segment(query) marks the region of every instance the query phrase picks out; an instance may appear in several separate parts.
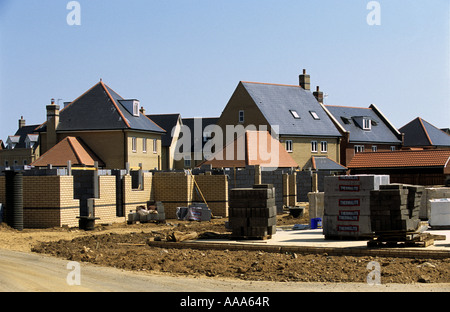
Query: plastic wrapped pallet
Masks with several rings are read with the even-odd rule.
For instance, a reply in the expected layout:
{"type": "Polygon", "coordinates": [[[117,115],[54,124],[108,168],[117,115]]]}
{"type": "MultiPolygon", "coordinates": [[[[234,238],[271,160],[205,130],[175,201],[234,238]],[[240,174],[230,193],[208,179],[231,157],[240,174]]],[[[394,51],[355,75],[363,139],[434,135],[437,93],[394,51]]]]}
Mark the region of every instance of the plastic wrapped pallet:
{"type": "Polygon", "coordinates": [[[353,238],[358,239],[368,237],[372,232],[370,218],[370,197],[371,191],[379,189],[381,185],[389,184],[390,180],[389,175],[343,175],[341,176],[333,176],[325,177],[324,182],[324,204],[323,233],[327,239],[353,238]]]}

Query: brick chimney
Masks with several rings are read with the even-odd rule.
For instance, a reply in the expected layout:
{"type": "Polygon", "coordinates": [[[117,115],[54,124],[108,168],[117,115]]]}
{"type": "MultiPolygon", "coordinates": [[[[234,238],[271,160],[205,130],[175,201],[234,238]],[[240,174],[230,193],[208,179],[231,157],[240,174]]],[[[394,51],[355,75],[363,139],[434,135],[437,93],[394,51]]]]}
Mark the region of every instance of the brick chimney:
{"type": "Polygon", "coordinates": [[[306,69],[303,69],[303,75],[302,73],[299,77],[299,86],[308,91],[310,90],[310,75],[307,75],[306,73],[306,69]]]}
{"type": "Polygon", "coordinates": [[[314,96],[320,104],[323,104],[324,94],[323,96],[323,91],[320,91],[319,86],[317,86],[316,89],[315,93],[314,91],[313,94],[314,96]]]}
{"type": "Polygon", "coordinates": [[[46,106],[47,114],[47,151],[55,145],[57,144],[57,136],[56,132],[59,122],[59,112],[60,106],[55,104],[55,100],[51,98],[51,104],[46,106]]]}
{"type": "Polygon", "coordinates": [[[24,118],[23,120],[23,116],[21,116],[21,118],[19,120],[18,125],[19,129],[23,128],[25,125],[26,124],[24,118]]]}

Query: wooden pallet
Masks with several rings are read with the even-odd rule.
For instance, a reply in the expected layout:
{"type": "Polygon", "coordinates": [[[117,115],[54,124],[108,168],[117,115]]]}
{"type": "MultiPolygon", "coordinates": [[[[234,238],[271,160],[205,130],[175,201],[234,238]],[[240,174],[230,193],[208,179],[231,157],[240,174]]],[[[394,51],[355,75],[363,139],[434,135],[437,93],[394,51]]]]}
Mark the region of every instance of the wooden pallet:
{"type": "Polygon", "coordinates": [[[427,247],[433,245],[435,240],[441,240],[446,238],[441,235],[433,235],[429,233],[417,233],[413,232],[397,233],[389,232],[391,233],[386,233],[375,235],[372,239],[367,242],[367,247],[386,247],[390,248],[397,247],[427,247]]]}

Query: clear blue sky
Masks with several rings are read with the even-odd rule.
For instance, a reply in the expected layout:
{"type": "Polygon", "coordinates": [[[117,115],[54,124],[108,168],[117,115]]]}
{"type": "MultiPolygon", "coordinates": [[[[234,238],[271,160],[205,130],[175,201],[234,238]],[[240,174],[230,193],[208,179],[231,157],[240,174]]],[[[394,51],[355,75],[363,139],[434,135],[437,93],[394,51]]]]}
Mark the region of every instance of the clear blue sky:
{"type": "Polygon", "coordinates": [[[69,12],[66,0],[0,0],[0,140],[17,131],[17,120],[23,115],[29,125],[45,122],[45,106],[53,98],[71,102],[101,79],[124,98],[138,98],[148,113],[181,113],[183,117],[210,117],[219,116],[240,80],[297,85],[299,75],[304,67],[311,76],[311,87],[318,85],[327,95],[325,104],[367,107],[374,102],[397,128],[419,116],[441,128],[450,127],[450,60],[450,0],[379,0],[381,24],[370,26],[367,22],[369,0],[168,0],[80,0],[81,25],[69,26],[66,19],[69,12]]]}

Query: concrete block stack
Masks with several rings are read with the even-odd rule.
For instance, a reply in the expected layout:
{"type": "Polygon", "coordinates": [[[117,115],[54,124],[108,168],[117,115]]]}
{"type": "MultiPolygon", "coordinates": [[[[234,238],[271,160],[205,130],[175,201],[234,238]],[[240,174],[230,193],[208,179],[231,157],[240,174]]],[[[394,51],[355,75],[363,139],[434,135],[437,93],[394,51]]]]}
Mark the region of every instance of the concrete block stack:
{"type": "Polygon", "coordinates": [[[376,233],[390,232],[394,231],[411,232],[416,230],[420,222],[420,211],[423,204],[422,198],[424,195],[425,188],[420,186],[401,184],[390,184],[388,185],[382,185],[379,190],[372,191],[370,200],[371,220],[371,224],[372,230],[376,233]]]}
{"type": "Polygon", "coordinates": [[[232,230],[232,237],[239,239],[261,239],[270,238],[272,234],[276,234],[276,221],[277,209],[275,203],[275,188],[270,184],[260,184],[252,186],[254,188],[238,188],[230,190],[229,199],[229,226],[232,230]]]}
{"type": "Polygon", "coordinates": [[[387,175],[355,175],[347,176],[343,175],[341,176],[329,176],[324,178],[324,213],[322,222],[323,226],[323,232],[326,239],[331,239],[352,238],[356,239],[365,238],[371,235],[372,231],[371,226],[371,220],[370,201],[371,191],[380,189],[380,185],[389,184],[391,178],[387,175]]]}

